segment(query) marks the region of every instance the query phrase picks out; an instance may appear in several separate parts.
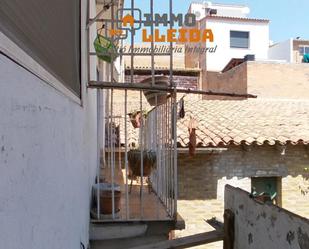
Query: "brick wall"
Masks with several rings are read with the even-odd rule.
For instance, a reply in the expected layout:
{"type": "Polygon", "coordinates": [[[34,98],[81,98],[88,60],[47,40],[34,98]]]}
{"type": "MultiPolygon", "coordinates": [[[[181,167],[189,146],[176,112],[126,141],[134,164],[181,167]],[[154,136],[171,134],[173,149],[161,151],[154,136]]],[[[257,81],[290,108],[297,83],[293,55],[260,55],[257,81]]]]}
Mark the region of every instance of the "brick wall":
{"type": "MultiPolygon", "coordinates": [[[[174,82],[176,83],[177,87],[182,88],[198,89],[199,80],[198,76],[190,76],[174,75],[173,78],[174,82]]],[[[134,75],[134,82],[136,83],[140,82],[145,79],[151,77],[151,74],[147,74],[149,75],[134,75]]],[[[130,82],[130,75],[126,75],[125,78],[125,82],[130,82]]],[[[167,76],[168,78],[168,75],[167,76]]]]}
{"type": "MultiPolygon", "coordinates": [[[[301,192],[309,187],[309,172],[304,169],[309,167],[309,152],[302,146],[287,146],[285,155],[281,155],[282,151],[274,146],[253,146],[250,151],[246,151],[239,147],[232,147],[227,151],[212,153],[201,152],[191,159],[188,154],[179,153],[178,162],[178,185],[179,193],[178,210],[185,220],[187,225],[186,229],[175,233],[177,237],[212,229],[204,220],[216,216],[222,218],[224,197],[224,186],[228,184],[245,190],[251,193],[251,177],[257,176],[264,177],[271,176],[282,177],[282,207],[305,217],[309,218],[309,193],[305,194],[301,192]]],[[[199,248],[222,248],[220,242],[199,248]]]]}
{"type": "MultiPolygon", "coordinates": [[[[173,78],[177,85],[177,87],[182,88],[199,89],[199,76],[197,75],[191,76],[187,75],[181,76],[183,75],[174,75],[173,78]]],[[[138,105],[140,99],[140,95],[139,91],[128,91],[128,103],[129,101],[132,107],[128,106],[128,110],[131,111],[135,110],[138,105]]],[[[119,105],[124,105],[125,91],[121,90],[114,90],[114,102],[119,105]]],[[[141,75],[135,74],[133,80],[136,84],[147,78],[151,76],[150,74],[146,75],[141,75]]],[[[196,100],[201,99],[201,95],[190,94],[187,98],[187,99],[196,100]]],[[[150,107],[147,103],[147,101],[142,93],[142,97],[145,109],[150,109],[150,107]]],[[[130,75],[125,75],[125,82],[131,82],[130,75]]],[[[184,94],[178,94],[180,98],[184,94]]]]}
{"type": "MultiPolygon", "coordinates": [[[[177,44],[173,46],[173,68],[185,68],[185,49],[183,44],[177,44]]],[[[142,56],[134,55],[134,67],[151,67],[151,56],[142,56]]],[[[170,56],[161,55],[159,56],[154,56],[154,61],[155,67],[170,67],[170,56]]],[[[141,44],[134,44],[134,51],[137,53],[150,53],[151,43],[145,43],[141,44]]],[[[170,45],[162,44],[154,44],[154,53],[168,53],[170,45]]],[[[131,56],[123,56],[125,66],[131,66],[131,56]]],[[[131,53],[131,48],[130,50],[131,45],[126,45],[125,48],[126,53],[131,53]]]]}
{"type": "MultiPolygon", "coordinates": [[[[224,73],[212,72],[207,72],[207,77],[206,81],[203,81],[203,89],[220,92],[250,94],[258,95],[258,98],[285,98],[289,99],[304,98],[309,98],[309,64],[282,63],[255,61],[250,61],[241,64],[230,70],[224,73]]],[[[204,99],[231,99],[231,97],[205,96],[204,99]]]]}

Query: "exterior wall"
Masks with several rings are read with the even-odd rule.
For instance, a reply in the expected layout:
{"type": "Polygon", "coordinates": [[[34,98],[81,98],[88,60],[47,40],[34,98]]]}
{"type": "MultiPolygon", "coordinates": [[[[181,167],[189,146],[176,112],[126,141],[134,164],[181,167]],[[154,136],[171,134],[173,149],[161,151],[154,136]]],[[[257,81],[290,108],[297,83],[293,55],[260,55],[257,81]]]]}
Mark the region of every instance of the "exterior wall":
{"type": "MultiPolygon", "coordinates": [[[[179,193],[178,210],[181,216],[185,219],[186,225],[186,229],[175,233],[178,237],[205,231],[213,229],[203,221],[209,219],[215,216],[221,218],[223,213],[224,188],[226,184],[241,188],[247,191],[251,192],[251,177],[264,177],[271,176],[282,177],[282,207],[301,216],[309,217],[309,195],[308,191],[309,183],[309,172],[305,170],[309,164],[309,158],[308,151],[301,145],[299,146],[288,146],[285,155],[281,155],[281,151],[271,146],[252,147],[250,151],[246,151],[239,147],[230,147],[228,150],[220,152],[199,152],[192,158],[187,154],[179,153],[178,162],[178,185],[179,193]]],[[[220,242],[199,248],[222,248],[220,242]]]]}
{"type": "MultiPolygon", "coordinates": [[[[198,60],[198,65],[201,70],[201,81],[202,89],[207,89],[203,87],[207,87],[207,69],[208,71],[207,62],[207,56],[213,56],[213,54],[207,52],[205,53],[199,53],[198,60]]],[[[207,29],[206,24],[205,22],[201,22],[200,25],[200,29],[203,30],[207,29]]],[[[203,49],[206,49],[208,44],[204,43],[200,43],[200,47],[203,49]]],[[[194,58],[194,54],[197,54],[195,53],[191,53],[187,56],[194,58]]],[[[190,45],[189,43],[189,46],[192,46],[192,44],[190,45]]]]}
{"type": "Polygon", "coordinates": [[[296,63],[302,63],[303,59],[303,56],[300,55],[299,50],[299,46],[303,45],[308,46],[309,46],[309,41],[307,40],[308,41],[300,40],[294,40],[292,41],[293,45],[293,52],[292,50],[293,62],[296,63]]]}
{"type": "Polygon", "coordinates": [[[242,17],[246,17],[248,13],[249,15],[250,10],[247,6],[243,5],[227,4],[218,4],[207,1],[206,3],[194,3],[194,2],[190,5],[189,12],[189,13],[193,13],[197,15],[197,19],[199,20],[205,17],[206,16],[206,12],[205,8],[217,9],[217,15],[223,16],[242,17]]]}
{"type": "MultiPolygon", "coordinates": [[[[199,43],[193,43],[187,42],[186,44],[185,42],[184,58],[184,62],[185,68],[199,68],[203,70],[207,69],[206,68],[206,65],[204,65],[206,62],[206,56],[204,53],[204,60],[200,60],[202,59],[200,54],[196,52],[190,52],[191,48],[193,49],[197,47],[201,47],[203,45],[199,43]],[[200,64],[203,63],[202,65],[200,64]]],[[[186,29],[202,29],[202,27],[198,25],[200,25],[200,23],[194,27],[186,27],[186,29]]]]}
{"type": "Polygon", "coordinates": [[[199,20],[205,17],[206,13],[205,9],[202,7],[204,7],[203,4],[199,3],[193,3],[195,2],[191,3],[190,7],[189,8],[188,13],[192,13],[196,15],[197,20],[199,20]]]}
{"type": "Polygon", "coordinates": [[[201,67],[199,63],[199,57],[197,53],[192,53],[186,52],[185,55],[185,68],[202,68],[203,71],[205,69],[201,67]]]}
{"type": "MultiPolygon", "coordinates": [[[[183,75],[185,76],[179,75],[173,75],[173,79],[177,86],[177,87],[182,88],[198,89],[199,80],[198,76],[189,76],[183,75]]],[[[140,82],[145,79],[151,77],[151,73],[150,71],[149,75],[134,75],[134,82],[140,82]]],[[[126,75],[125,78],[125,82],[130,82],[130,75],[126,75]]],[[[169,72],[168,71],[167,77],[169,76],[169,72]]]]}
{"type": "Polygon", "coordinates": [[[305,64],[283,63],[252,62],[248,62],[247,65],[248,87],[247,85],[248,93],[258,95],[259,98],[267,98],[308,99],[309,97],[309,65],[305,64]]]}
{"type": "Polygon", "coordinates": [[[303,45],[308,46],[309,46],[309,41],[307,40],[297,40],[289,39],[289,40],[275,44],[269,48],[268,58],[272,60],[283,60],[287,62],[296,63],[302,63],[303,58],[302,57],[299,53],[299,46],[303,45]]]}
{"type": "MultiPolygon", "coordinates": [[[[177,85],[177,87],[182,88],[199,89],[199,76],[195,75],[189,76],[191,75],[174,75],[173,78],[177,85]]],[[[140,97],[140,92],[138,91],[128,91],[128,97],[127,101],[132,103],[134,102],[139,103],[140,97]]],[[[124,98],[124,91],[115,91],[114,93],[115,98],[115,102],[122,102],[123,104],[124,98]]],[[[134,82],[140,82],[145,79],[151,76],[151,72],[147,75],[139,75],[135,74],[133,80],[134,78],[134,82]]],[[[199,95],[194,95],[192,94],[188,96],[191,99],[199,99],[202,97],[199,95]]],[[[130,82],[130,75],[125,75],[125,82],[130,82]]],[[[147,102],[147,101],[143,94],[142,97],[143,102],[147,102]]],[[[128,107],[128,111],[131,111],[129,105],[128,107]]]]}
{"type": "Polygon", "coordinates": [[[213,46],[217,45],[217,49],[215,53],[207,54],[207,71],[222,71],[223,69],[232,58],[242,58],[248,54],[254,54],[257,59],[267,59],[268,55],[269,39],[269,27],[267,22],[258,22],[242,21],[244,22],[229,20],[217,19],[207,19],[207,18],[202,21],[206,22],[206,26],[208,29],[212,29],[214,36],[214,40],[213,44],[208,44],[208,46],[213,46]],[[230,48],[230,31],[250,31],[250,38],[249,49],[234,48],[230,48]]]}
{"type": "MultiPolygon", "coordinates": [[[[247,63],[243,63],[224,73],[217,72],[213,72],[207,71],[207,84],[204,80],[203,85],[203,89],[215,92],[235,93],[242,94],[247,94],[247,63]]],[[[207,96],[207,95],[202,98],[207,99],[220,99],[224,100],[231,99],[241,99],[239,98],[224,96],[207,96]]]]}
{"type": "Polygon", "coordinates": [[[235,237],[234,248],[243,249],[251,248],[256,249],[267,249],[271,248],[290,249],[302,249],[309,248],[309,220],[298,216],[274,205],[267,205],[259,202],[249,197],[249,193],[239,189],[228,186],[225,189],[225,208],[231,210],[235,216],[235,237]]]}
{"type": "Polygon", "coordinates": [[[2,226],[0,226],[0,239],[3,247],[12,249],[27,248],[39,249],[44,248],[80,248],[80,241],[87,246],[88,236],[90,196],[91,186],[94,180],[96,165],[96,127],[95,96],[90,92],[85,97],[84,107],[74,103],[30,73],[17,65],[4,56],[0,56],[0,72],[1,76],[0,91],[0,114],[2,118],[0,122],[0,165],[1,169],[0,180],[0,218],[2,226]]]}
{"type": "MultiPolygon", "coordinates": [[[[85,47],[82,46],[82,106],[66,94],[55,88],[53,83],[39,78],[3,55],[0,55],[0,164],[1,171],[0,178],[0,232],[1,248],[18,249],[22,248],[41,249],[65,248],[70,249],[81,248],[81,242],[87,247],[89,234],[89,220],[91,187],[94,182],[97,163],[96,159],[97,131],[96,92],[90,89],[86,90],[86,80],[85,47]]],[[[82,45],[85,45],[88,38],[85,36],[86,12],[87,2],[83,0],[81,4],[84,11],[82,15],[82,45]]],[[[91,76],[96,76],[95,61],[91,59],[91,76]]]]}
{"type": "Polygon", "coordinates": [[[268,55],[268,59],[273,60],[282,60],[286,62],[293,62],[292,51],[292,39],[290,39],[276,44],[275,44],[269,47],[268,55]]]}
{"type": "MultiPolygon", "coordinates": [[[[241,64],[224,73],[211,72],[207,72],[207,85],[203,81],[203,89],[220,92],[251,94],[257,95],[260,98],[270,98],[293,99],[309,99],[309,65],[304,63],[302,64],[255,61],[249,61],[241,64]]],[[[205,99],[229,99],[229,97],[208,96],[204,96],[205,99]]]]}
{"type": "MultiPolygon", "coordinates": [[[[185,68],[185,49],[183,44],[177,43],[173,48],[173,68],[185,68]]],[[[143,68],[151,68],[151,56],[134,56],[134,68],[140,67],[143,68]]],[[[155,67],[160,68],[158,67],[169,68],[170,66],[170,56],[161,56],[155,56],[154,59],[155,63],[155,67]]],[[[145,43],[141,44],[134,44],[134,51],[141,53],[151,53],[151,43],[145,43]]],[[[166,44],[154,43],[154,53],[169,53],[170,48],[170,44],[166,44]]],[[[125,66],[131,67],[131,60],[130,56],[124,56],[123,58],[125,66]]],[[[131,45],[124,45],[124,52],[129,53],[131,52],[131,45]]]]}

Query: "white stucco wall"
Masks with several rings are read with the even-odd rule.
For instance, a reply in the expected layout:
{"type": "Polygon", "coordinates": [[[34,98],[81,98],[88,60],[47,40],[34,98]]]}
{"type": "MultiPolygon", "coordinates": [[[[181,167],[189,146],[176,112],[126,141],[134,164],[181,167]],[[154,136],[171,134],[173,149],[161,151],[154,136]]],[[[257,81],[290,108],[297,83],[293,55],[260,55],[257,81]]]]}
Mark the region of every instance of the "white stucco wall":
{"type": "MultiPolygon", "coordinates": [[[[87,247],[89,232],[89,217],[91,188],[95,178],[97,163],[96,159],[97,145],[97,110],[96,91],[85,87],[87,71],[85,52],[86,38],[85,33],[85,12],[83,11],[82,18],[82,106],[74,100],[52,86],[52,82],[47,83],[3,55],[0,55],[0,179],[0,248],[13,249],[79,249],[81,241],[87,247]]],[[[96,76],[95,57],[91,61],[91,75],[96,76]]],[[[82,7],[84,11],[87,1],[83,0],[82,7]]]]}
{"type": "Polygon", "coordinates": [[[269,47],[268,55],[268,59],[273,60],[282,60],[286,62],[293,62],[293,39],[288,39],[288,40],[272,45],[274,46],[269,47]]]}
{"type": "Polygon", "coordinates": [[[73,102],[36,77],[1,54],[0,59],[0,164],[1,171],[0,178],[0,239],[2,248],[12,249],[29,248],[33,249],[80,248],[80,241],[86,244],[88,237],[90,188],[94,180],[96,164],[96,114],[95,110],[96,102],[93,94],[89,92],[85,97],[84,108],[73,102]]]}
{"type": "Polygon", "coordinates": [[[207,29],[212,29],[214,36],[214,43],[208,43],[206,47],[212,47],[217,45],[217,49],[215,53],[207,53],[207,70],[210,71],[222,71],[222,70],[232,58],[242,58],[248,54],[255,54],[256,59],[267,59],[268,54],[269,40],[269,27],[268,23],[262,22],[237,21],[235,20],[211,19],[206,21],[204,18],[203,22],[207,21],[206,24],[207,29]],[[250,31],[250,36],[249,49],[237,48],[230,48],[230,31],[250,31]]]}

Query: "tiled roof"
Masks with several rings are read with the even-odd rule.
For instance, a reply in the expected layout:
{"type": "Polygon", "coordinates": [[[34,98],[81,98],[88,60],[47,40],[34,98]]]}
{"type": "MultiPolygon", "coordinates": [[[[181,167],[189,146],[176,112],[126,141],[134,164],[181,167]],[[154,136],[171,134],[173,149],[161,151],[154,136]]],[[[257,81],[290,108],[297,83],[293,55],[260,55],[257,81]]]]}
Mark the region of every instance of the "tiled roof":
{"type": "Polygon", "coordinates": [[[185,104],[186,117],[178,121],[178,144],[186,148],[189,142],[189,134],[187,126],[190,116],[194,118],[199,122],[196,130],[198,146],[218,146],[239,145],[244,144],[248,145],[255,144],[260,145],[267,144],[272,145],[279,144],[283,145],[288,143],[293,144],[309,144],[309,101],[271,100],[263,100],[225,101],[214,100],[186,101],[185,104]]]}
{"type": "MultiPolygon", "coordinates": [[[[204,147],[222,147],[230,145],[240,145],[244,144],[249,145],[255,144],[260,145],[266,144],[273,145],[277,144],[284,145],[289,143],[293,145],[300,144],[309,144],[309,101],[273,100],[265,100],[245,100],[241,101],[237,100],[231,101],[209,100],[185,100],[185,110],[186,114],[184,119],[180,119],[177,124],[178,144],[182,147],[187,147],[189,142],[189,134],[187,125],[191,116],[197,120],[197,127],[196,131],[197,139],[197,146],[204,147]]],[[[124,105],[116,104],[114,110],[114,115],[121,115],[121,118],[114,118],[115,125],[120,125],[120,138],[121,144],[125,144],[125,138],[124,105]]],[[[128,136],[127,141],[129,146],[137,147],[139,143],[139,129],[134,129],[127,117],[127,128],[128,136]]],[[[139,109],[139,102],[128,102],[128,112],[139,109]]],[[[148,110],[152,108],[143,100],[143,109],[148,110]]]]}

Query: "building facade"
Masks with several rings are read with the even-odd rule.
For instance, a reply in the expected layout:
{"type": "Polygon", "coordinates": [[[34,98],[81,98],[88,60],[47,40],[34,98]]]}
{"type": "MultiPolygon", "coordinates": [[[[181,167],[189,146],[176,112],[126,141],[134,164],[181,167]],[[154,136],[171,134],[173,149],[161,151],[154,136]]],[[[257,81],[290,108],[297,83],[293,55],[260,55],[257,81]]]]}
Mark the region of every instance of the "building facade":
{"type": "MultiPolygon", "coordinates": [[[[214,71],[218,72],[223,70],[227,63],[233,58],[242,58],[247,55],[253,55],[257,58],[262,59],[267,59],[269,43],[269,21],[264,19],[257,19],[248,17],[250,10],[247,6],[204,3],[192,3],[188,12],[196,15],[198,22],[198,28],[203,29],[211,29],[214,36],[214,42],[206,42],[206,44],[198,44],[201,46],[211,47],[215,48],[215,53],[208,53],[198,56],[187,53],[185,57],[187,67],[195,67],[197,66],[208,71],[214,71]]],[[[197,44],[186,44],[186,46],[193,46],[197,44]]]]}
{"type": "MultiPolygon", "coordinates": [[[[44,248],[87,248],[89,239],[89,220],[91,189],[95,179],[97,164],[97,97],[96,90],[86,90],[88,72],[93,78],[97,77],[95,57],[90,60],[89,71],[87,64],[86,41],[87,1],[82,0],[80,7],[75,1],[55,2],[43,1],[39,4],[29,1],[17,4],[10,1],[2,1],[0,8],[1,17],[0,40],[0,117],[0,166],[1,170],[0,217],[1,221],[0,230],[1,247],[10,249],[25,248],[39,249],[44,248]],[[41,46],[45,39],[49,40],[45,45],[43,51],[41,46]],[[23,16],[22,22],[18,17],[23,16]]],[[[95,15],[95,2],[90,0],[89,13],[95,15]]]]}
{"type": "Polygon", "coordinates": [[[304,63],[304,56],[305,54],[309,54],[309,41],[307,40],[299,39],[295,39],[291,38],[291,39],[274,44],[270,46],[268,54],[268,58],[271,60],[280,60],[284,62],[291,63],[304,63]]]}
{"type": "MultiPolygon", "coordinates": [[[[308,218],[309,202],[309,156],[308,151],[309,131],[308,100],[274,100],[260,99],[256,100],[215,100],[185,101],[186,117],[178,121],[178,158],[179,168],[178,172],[179,184],[179,191],[178,210],[186,222],[186,229],[175,233],[179,237],[212,230],[214,229],[204,221],[215,217],[222,220],[224,208],[224,189],[226,184],[241,188],[255,195],[261,195],[267,193],[271,196],[273,203],[298,215],[308,218]],[[189,154],[189,144],[193,141],[188,130],[188,125],[190,118],[194,118],[196,122],[195,134],[196,138],[196,151],[194,156],[189,154]]],[[[222,243],[218,242],[198,248],[222,248],[222,243]]]]}

